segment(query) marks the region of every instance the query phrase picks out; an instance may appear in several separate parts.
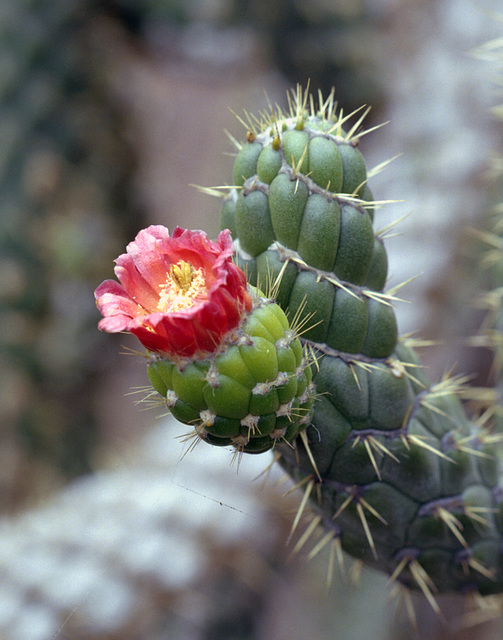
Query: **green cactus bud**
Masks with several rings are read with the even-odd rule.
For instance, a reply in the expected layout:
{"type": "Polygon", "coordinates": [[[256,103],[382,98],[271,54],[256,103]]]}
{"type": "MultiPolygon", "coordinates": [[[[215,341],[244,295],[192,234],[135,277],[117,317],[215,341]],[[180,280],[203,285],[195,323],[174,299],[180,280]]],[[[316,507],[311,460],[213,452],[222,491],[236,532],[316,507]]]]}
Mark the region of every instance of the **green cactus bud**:
{"type": "Polygon", "coordinates": [[[278,305],[252,288],[253,309],[231,340],[209,356],[192,361],[174,362],[159,355],[152,355],[147,368],[149,377],[156,391],[163,396],[169,409],[178,420],[194,427],[193,436],[219,446],[233,445],[239,452],[258,453],[270,449],[282,441],[291,441],[310,423],[314,394],[310,364],[295,332],[291,329],[284,313],[278,305]]]}

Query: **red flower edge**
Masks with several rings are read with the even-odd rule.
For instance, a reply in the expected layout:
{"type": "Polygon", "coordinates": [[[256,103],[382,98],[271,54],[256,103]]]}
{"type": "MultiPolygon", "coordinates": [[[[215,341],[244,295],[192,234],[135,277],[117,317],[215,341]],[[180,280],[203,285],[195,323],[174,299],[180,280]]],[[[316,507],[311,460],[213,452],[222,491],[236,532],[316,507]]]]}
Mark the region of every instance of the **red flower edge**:
{"type": "Polygon", "coordinates": [[[250,311],[252,306],[244,273],[232,262],[233,246],[229,230],[220,231],[216,242],[211,241],[203,231],[192,231],[176,227],[171,237],[167,228],[160,225],[154,225],[140,231],[133,242],[128,244],[126,251],[115,260],[115,273],[119,281],[106,280],[95,291],[96,304],[103,317],[97,326],[100,330],[112,333],[125,331],[134,334],[149,351],[177,358],[203,357],[215,351],[225,341],[227,334],[238,327],[246,313],[250,311]]]}

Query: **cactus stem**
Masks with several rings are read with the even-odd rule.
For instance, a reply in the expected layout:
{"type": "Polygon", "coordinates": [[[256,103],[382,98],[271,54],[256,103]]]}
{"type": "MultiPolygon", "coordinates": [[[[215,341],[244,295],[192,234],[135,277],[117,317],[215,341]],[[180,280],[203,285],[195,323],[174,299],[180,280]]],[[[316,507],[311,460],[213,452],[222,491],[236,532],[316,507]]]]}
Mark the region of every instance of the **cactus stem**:
{"type": "Polygon", "coordinates": [[[382,302],[389,299],[394,299],[401,302],[400,298],[390,298],[389,293],[382,293],[378,294],[374,291],[368,291],[359,286],[344,282],[339,279],[331,272],[327,272],[308,265],[299,255],[295,250],[288,249],[276,241],[269,249],[277,251],[280,260],[287,266],[290,261],[295,264],[297,268],[303,271],[308,271],[316,275],[318,281],[325,280],[358,299],[358,294],[366,295],[369,297],[374,297],[382,302]]]}

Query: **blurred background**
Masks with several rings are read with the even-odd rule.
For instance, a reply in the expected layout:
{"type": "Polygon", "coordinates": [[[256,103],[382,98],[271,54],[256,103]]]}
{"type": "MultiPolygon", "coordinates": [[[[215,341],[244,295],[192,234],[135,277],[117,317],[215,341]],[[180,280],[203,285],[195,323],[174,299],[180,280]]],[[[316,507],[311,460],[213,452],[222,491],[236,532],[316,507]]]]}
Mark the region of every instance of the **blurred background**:
{"type": "MultiPolygon", "coordinates": [[[[243,460],[238,475],[224,452],[198,449],[179,461],[185,447],[176,438],[184,429],[135,404],[147,380],[143,361],[127,351],[137,346],[133,339],[99,334],[93,291],[102,280],[113,276],[113,261],[140,229],[149,224],[205,229],[213,238],[218,233],[220,202],[188,185],[216,186],[230,182],[233,149],[223,130],[242,140],[246,132],[232,113],[257,112],[271,102],[285,103],[286,91],[299,82],[327,95],[333,87],[345,114],[364,104],[373,106],[365,124],[390,123],[361,141],[370,168],[401,154],[370,184],[377,200],[397,200],[378,211],[377,228],[406,216],[387,245],[391,263],[390,286],[422,274],[402,291],[411,303],[397,306],[401,333],[412,331],[450,343],[423,354],[434,378],[453,365],[484,378],[488,357],[464,349],[460,338],[472,332],[478,317],[467,308],[480,282],[470,261],[473,248],[464,231],[468,225],[484,225],[487,209],[499,196],[487,177],[503,142],[503,131],[489,111],[500,102],[497,65],[472,54],[488,40],[501,36],[503,25],[491,12],[501,10],[498,0],[277,0],[3,0],[0,7],[0,634],[1,640],[195,639],[407,638],[410,631],[404,620],[393,621],[384,594],[385,579],[370,572],[354,593],[337,583],[327,598],[323,586],[327,558],[306,566],[294,560],[287,564],[285,541],[295,501],[284,500],[277,511],[279,489],[272,480],[265,489],[252,482],[269,460],[243,460]]],[[[478,637],[496,637],[482,625],[478,637]]],[[[434,622],[424,637],[436,634],[434,622]]]]}

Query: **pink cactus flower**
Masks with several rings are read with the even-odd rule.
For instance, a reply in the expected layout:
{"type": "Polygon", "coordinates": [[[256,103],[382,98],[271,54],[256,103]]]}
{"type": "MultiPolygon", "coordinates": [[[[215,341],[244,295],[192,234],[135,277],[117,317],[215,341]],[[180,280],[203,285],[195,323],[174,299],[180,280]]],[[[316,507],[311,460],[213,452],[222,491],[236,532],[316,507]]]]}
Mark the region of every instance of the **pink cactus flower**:
{"type": "Polygon", "coordinates": [[[103,317],[97,326],[100,330],[112,333],[125,331],[134,334],[147,350],[175,358],[203,357],[217,350],[231,332],[239,326],[245,314],[251,310],[251,302],[244,273],[232,262],[233,246],[229,230],[220,232],[216,242],[211,241],[204,232],[176,228],[171,236],[164,226],[154,225],[140,231],[133,242],[127,246],[127,252],[116,259],[115,273],[119,281],[106,280],[95,291],[96,304],[103,317]]]}

